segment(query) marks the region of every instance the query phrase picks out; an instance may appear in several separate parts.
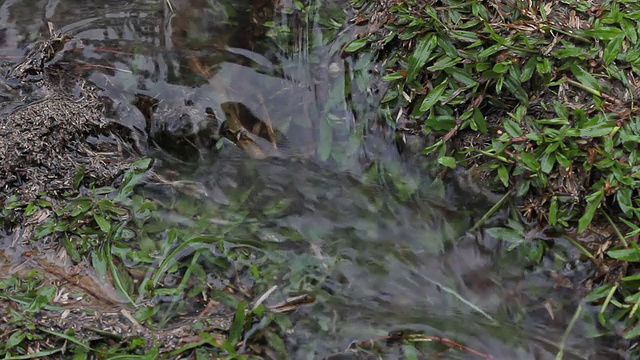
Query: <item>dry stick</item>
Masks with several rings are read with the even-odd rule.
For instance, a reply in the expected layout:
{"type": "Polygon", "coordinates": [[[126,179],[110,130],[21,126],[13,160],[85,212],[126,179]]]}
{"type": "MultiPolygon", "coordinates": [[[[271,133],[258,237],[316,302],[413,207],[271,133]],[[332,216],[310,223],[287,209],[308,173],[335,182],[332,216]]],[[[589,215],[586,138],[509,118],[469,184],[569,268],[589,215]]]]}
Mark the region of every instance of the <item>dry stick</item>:
{"type": "Polygon", "coordinates": [[[432,336],[424,336],[425,340],[430,341],[437,342],[442,344],[451,348],[456,348],[473,354],[483,358],[487,360],[491,360],[494,358],[489,355],[469,347],[461,344],[449,339],[440,337],[432,336]]]}
{"type": "Polygon", "coordinates": [[[40,263],[34,259],[27,259],[28,262],[31,262],[39,266],[49,273],[59,277],[85,291],[97,299],[111,305],[117,306],[122,305],[108,298],[103,296],[97,292],[88,287],[84,285],[79,281],[75,280],[74,278],[52,268],[44,264],[40,263]]]}
{"type": "Polygon", "coordinates": [[[252,304],[251,309],[252,311],[256,310],[269,296],[279,287],[276,284],[269,289],[252,304]]]}
{"type": "Polygon", "coordinates": [[[590,93],[593,95],[600,97],[618,106],[622,105],[621,101],[603,92],[589,87],[564,75],[563,77],[566,82],[572,85],[590,93]]]}
{"type": "Polygon", "coordinates": [[[355,347],[365,349],[374,347],[375,344],[384,341],[390,341],[429,342],[434,342],[439,343],[448,347],[468,352],[487,360],[492,360],[494,357],[447,338],[437,336],[433,336],[416,334],[407,334],[405,335],[390,335],[378,338],[373,338],[365,341],[352,343],[348,346],[347,350],[353,349],[355,347]]]}

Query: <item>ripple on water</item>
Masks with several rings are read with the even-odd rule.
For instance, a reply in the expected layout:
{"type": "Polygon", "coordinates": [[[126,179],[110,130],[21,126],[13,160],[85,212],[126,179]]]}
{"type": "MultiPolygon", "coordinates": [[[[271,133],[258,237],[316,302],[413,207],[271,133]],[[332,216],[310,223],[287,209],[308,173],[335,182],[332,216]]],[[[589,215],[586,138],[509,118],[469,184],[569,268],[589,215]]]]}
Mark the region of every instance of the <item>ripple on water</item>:
{"type": "MultiPolygon", "coordinates": [[[[171,14],[164,1],[6,1],[0,7],[0,21],[6,26],[0,33],[0,55],[10,61],[22,55],[31,37],[47,27],[35,19],[54,20],[56,26],[82,40],[62,56],[95,83],[114,106],[108,109],[113,117],[144,132],[152,128],[148,121],[158,118],[133,105],[139,95],[159,100],[156,110],[168,123],[188,113],[200,130],[211,110],[221,117],[220,105],[228,100],[246,105],[257,117],[269,116],[278,130],[286,134],[300,153],[317,155],[314,161],[290,157],[260,161],[243,159],[239,154],[208,159],[213,152],[203,150],[198,169],[175,173],[176,179],[200,181],[209,192],[208,202],[233,208],[247,191],[252,192],[242,206],[261,227],[255,235],[266,241],[281,240],[284,257],[280,297],[303,290],[315,293],[316,303],[301,308],[290,316],[295,326],[285,341],[293,359],[315,358],[345,349],[353,341],[362,341],[403,329],[449,338],[499,359],[553,359],[581,296],[576,290],[560,288],[547,267],[523,266],[524,260],[481,231],[466,233],[492,203],[472,200],[479,195],[449,183],[443,189],[409,163],[398,166],[399,157],[380,155],[394,150],[385,138],[371,135],[368,143],[348,143],[357,120],[377,118],[376,107],[353,108],[358,104],[379,103],[380,97],[366,90],[346,91],[357,71],[373,67],[340,57],[345,40],[337,40],[337,31],[323,36],[328,39],[320,48],[311,48],[311,35],[293,26],[297,23],[285,12],[275,12],[275,25],[288,25],[300,34],[294,42],[297,53],[267,37],[257,24],[218,11],[226,5],[241,10],[250,8],[249,1],[201,1],[171,0],[177,11],[171,14]],[[374,165],[378,161],[391,178],[371,177],[361,167],[365,147],[374,165]],[[334,142],[322,148],[317,142],[328,137],[325,119],[332,119],[334,142]],[[332,148],[345,152],[329,162],[332,148]]],[[[601,346],[587,336],[595,329],[593,311],[584,311],[566,340],[565,359],[591,359],[601,346]]],[[[23,258],[8,236],[1,236],[0,270],[12,270],[23,258]]],[[[555,264],[554,253],[565,254],[565,247],[559,238],[553,252],[546,252],[543,264],[555,264]]],[[[345,23],[339,30],[346,29],[347,0],[322,3],[327,8],[338,5],[345,23]]],[[[475,358],[468,353],[445,351],[445,358],[475,358]]],[[[321,35],[330,27],[315,23],[306,29],[321,35]]],[[[402,349],[389,347],[386,358],[398,358],[402,349]]],[[[165,153],[166,171],[180,169],[165,153]]],[[[495,227],[504,220],[499,216],[492,220],[495,227]]]]}

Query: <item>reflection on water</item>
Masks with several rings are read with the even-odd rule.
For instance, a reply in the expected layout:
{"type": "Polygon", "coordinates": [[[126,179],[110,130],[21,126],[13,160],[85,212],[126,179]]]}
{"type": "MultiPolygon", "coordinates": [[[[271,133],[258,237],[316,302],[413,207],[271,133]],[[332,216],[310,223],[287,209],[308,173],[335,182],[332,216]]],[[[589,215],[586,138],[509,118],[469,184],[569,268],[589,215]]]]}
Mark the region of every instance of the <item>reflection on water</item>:
{"type": "MultiPolygon", "coordinates": [[[[58,62],[67,63],[99,86],[108,100],[108,116],[144,133],[154,156],[160,159],[157,171],[177,179],[195,180],[205,185],[207,202],[231,207],[241,197],[247,197],[243,207],[259,225],[255,235],[262,241],[282,241],[284,255],[280,298],[299,292],[314,292],[318,301],[292,314],[294,326],[286,341],[293,359],[311,359],[345,349],[350,342],[378,337],[397,330],[409,330],[456,340],[497,359],[553,359],[581,296],[578,292],[559,283],[558,277],[568,278],[570,284],[580,281],[577,271],[563,267],[561,259],[576,257],[559,242],[546,254],[541,266],[523,266],[525,260],[482,232],[466,233],[492,204],[458,183],[444,184],[432,180],[417,161],[403,161],[391,143],[373,131],[380,99],[369,71],[374,65],[367,60],[340,57],[349,31],[346,0],[305,2],[311,11],[299,12],[289,1],[90,1],[4,1],[0,7],[0,21],[6,26],[0,31],[1,55],[5,61],[16,62],[28,44],[46,29],[47,20],[81,40],[70,46],[58,62]],[[282,157],[254,161],[227,144],[217,153],[213,144],[194,141],[193,134],[206,138],[215,137],[221,124],[227,120],[222,104],[239,104],[264,124],[287,138],[282,157]],[[289,247],[287,236],[293,235],[305,245],[289,247]],[[188,170],[176,173],[186,161],[188,170]]],[[[565,359],[593,359],[598,350],[608,350],[587,337],[595,329],[594,318],[588,311],[579,318],[565,343],[565,359]]],[[[442,357],[472,359],[475,355],[449,350],[442,357]]],[[[400,358],[401,348],[389,348],[387,358],[400,358]]],[[[491,225],[499,225],[502,217],[496,216],[491,225]]]]}

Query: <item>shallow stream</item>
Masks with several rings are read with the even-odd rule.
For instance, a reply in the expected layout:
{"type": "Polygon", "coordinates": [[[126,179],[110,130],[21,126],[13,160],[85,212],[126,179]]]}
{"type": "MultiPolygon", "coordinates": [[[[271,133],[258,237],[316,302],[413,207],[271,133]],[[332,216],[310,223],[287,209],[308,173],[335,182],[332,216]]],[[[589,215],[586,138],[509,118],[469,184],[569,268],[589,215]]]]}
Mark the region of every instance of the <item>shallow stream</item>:
{"type": "MultiPolygon", "coordinates": [[[[384,337],[391,332],[408,331],[452,340],[496,359],[554,359],[564,345],[564,359],[616,359],[615,346],[593,337],[597,333],[595,311],[582,302],[580,282],[590,270],[569,243],[534,231],[527,232],[529,251],[516,250],[473,227],[501,196],[480,193],[462,171],[443,182],[435,178],[427,159],[398,151],[390,133],[377,123],[382,118],[380,104],[385,87],[375,75],[376,65],[369,56],[352,57],[342,51],[354,30],[347,0],[307,1],[305,10],[295,9],[299,1],[149,0],[128,1],[6,0],[0,3],[0,60],[17,63],[29,44],[46,32],[48,21],[75,38],[60,58],[98,86],[109,102],[108,117],[136,129],[157,161],[154,171],[172,183],[199,183],[197,194],[185,194],[169,186],[147,184],[145,194],[162,200],[193,196],[210,205],[243,214],[242,231],[229,231],[226,236],[241,237],[250,232],[253,239],[278,245],[275,301],[300,293],[312,294],[316,301],[291,313],[292,328],[285,340],[291,359],[318,359],[343,352],[351,343],[384,337]],[[227,140],[212,144],[210,138],[225,119],[223,103],[237,103],[282,134],[281,156],[252,160],[227,140]],[[583,308],[569,332],[569,326],[579,304],[583,308]],[[144,101],[155,103],[152,114],[144,101]]],[[[420,350],[419,358],[480,359],[480,355],[433,343],[420,350]]],[[[384,358],[405,358],[407,348],[391,345],[382,350],[384,358]]],[[[489,218],[484,227],[498,227],[506,222],[510,211],[504,210],[489,218]]],[[[0,261],[8,262],[7,253],[0,249],[0,261]]],[[[234,217],[233,212],[223,219],[211,219],[223,223],[234,217]]]]}

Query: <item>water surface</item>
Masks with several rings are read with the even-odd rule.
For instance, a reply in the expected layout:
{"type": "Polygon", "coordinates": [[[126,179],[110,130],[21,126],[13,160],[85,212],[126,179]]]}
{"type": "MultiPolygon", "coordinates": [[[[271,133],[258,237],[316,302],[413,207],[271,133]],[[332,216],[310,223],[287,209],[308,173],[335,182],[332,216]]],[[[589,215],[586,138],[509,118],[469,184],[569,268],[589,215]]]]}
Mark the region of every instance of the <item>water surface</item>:
{"type": "MultiPolygon", "coordinates": [[[[560,239],[550,239],[541,233],[531,235],[545,251],[540,263],[487,235],[483,229],[468,231],[496,201],[470,189],[463,174],[458,180],[436,181],[426,159],[399,154],[388,132],[379,124],[382,83],[373,75],[376,65],[369,56],[345,56],[342,51],[353,31],[347,0],[308,1],[304,12],[288,1],[90,1],[4,1],[0,7],[0,56],[7,62],[18,62],[28,45],[45,33],[47,20],[75,37],[58,61],[96,84],[107,101],[109,118],[136,129],[149,144],[149,153],[157,159],[155,171],[174,181],[192,181],[202,185],[201,201],[225,210],[229,218],[241,211],[246,225],[241,231],[227,233],[230,238],[247,236],[247,228],[257,240],[278,244],[275,302],[293,294],[310,293],[317,300],[291,314],[292,328],[285,342],[291,359],[316,359],[344,351],[351,343],[376,338],[401,330],[448,338],[498,359],[554,359],[581,297],[578,285],[590,268],[578,261],[565,265],[577,256],[576,251],[560,239]],[[268,121],[287,139],[283,158],[250,159],[227,142],[219,152],[207,141],[225,119],[221,105],[228,102],[241,104],[262,121],[268,121]],[[152,113],[144,101],[155,103],[152,113]],[[198,143],[188,136],[198,133],[198,143]],[[189,141],[177,141],[183,134],[189,141]]],[[[613,348],[591,338],[597,328],[592,309],[586,308],[566,338],[564,359],[613,359],[613,348]]],[[[433,343],[420,349],[427,358],[474,359],[479,356],[433,343]]],[[[190,196],[161,185],[148,184],[144,194],[162,199],[190,196]]],[[[404,347],[394,345],[383,349],[383,358],[403,358],[404,347]]],[[[505,210],[491,218],[486,226],[501,226],[510,214],[505,210]]],[[[0,266],[12,263],[1,251],[0,266]]]]}

